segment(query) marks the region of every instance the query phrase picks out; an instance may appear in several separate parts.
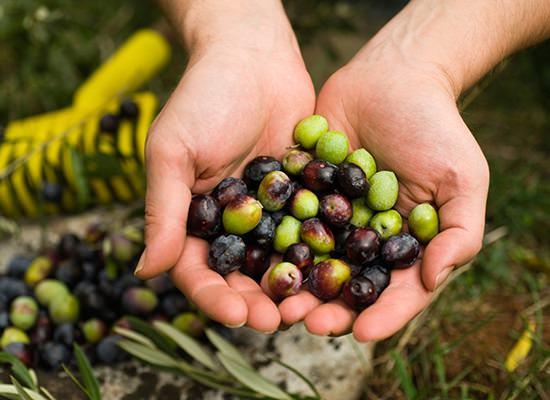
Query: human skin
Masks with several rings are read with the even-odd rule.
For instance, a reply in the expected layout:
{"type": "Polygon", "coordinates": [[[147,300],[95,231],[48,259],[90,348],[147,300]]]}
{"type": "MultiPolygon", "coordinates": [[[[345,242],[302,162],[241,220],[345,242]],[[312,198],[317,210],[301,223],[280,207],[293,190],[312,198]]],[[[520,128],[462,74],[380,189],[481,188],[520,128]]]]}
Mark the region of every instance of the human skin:
{"type": "Polygon", "coordinates": [[[223,1],[219,0],[187,1],[163,0],[163,6],[180,33],[189,54],[189,62],[181,80],[150,129],[146,146],[147,186],[146,205],[146,247],[135,273],[144,280],[170,269],[172,278],[182,292],[211,318],[229,326],[247,325],[262,332],[273,332],[280,324],[279,311],[273,302],[252,279],[237,271],[223,278],[207,266],[208,242],[186,235],[186,222],[191,193],[207,193],[226,176],[240,176],[245,165],[254,157],[267,154],[281,158],[287,146],[292,145],[292,136],[280,133],[292,131],[297,121],[313,113],[315,102],[313,85],[303,63],[295,37],[281,4],[276,0],[257,2],[252,0],[223,1]]]}
{"type": "Polygon", "coordinates": [[[460,115],[456,102],[459,96],[507,55],[550,36],[550,0],[538,0],[519,2],[511,0],[491,1],[463,0],[417,0],[410,3],[369,42],[365,45],[351,61],[328,80],[319,94],[316,113],[326,116],[332,129],[338,129],[347,133],[354,148],[365,147],[373,154],[381,169],[393,170],[399,178],[400,188],[397,209],[405,218],[416,204],[427,202],[435,204],[439,210],[441,232],[427,245],[420,260],[411,268],[392,272],[391,282],[376,303],[358,315],[338,300],[323,304],[310,293],[304,292],[284,300],[279,306],[283,322],[290,325],[304,319],[307,330],[318,335],[340,335],[351,331],[359,341],[379,340],[392,335],[429,304],[435,290],[448,276],[452,269],[467,262],[477,254],[482,244],[489,179],[488,165],[480,148],[460,115]]]}

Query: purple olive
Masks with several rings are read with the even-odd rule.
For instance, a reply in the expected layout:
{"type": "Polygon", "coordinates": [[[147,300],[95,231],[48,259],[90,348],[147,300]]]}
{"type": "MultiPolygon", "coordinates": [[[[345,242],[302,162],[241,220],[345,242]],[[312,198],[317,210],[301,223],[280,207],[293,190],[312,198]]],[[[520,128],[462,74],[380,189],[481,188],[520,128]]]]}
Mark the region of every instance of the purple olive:
{"type": "Polygon", "coordinates": [[[369,184],[365,174],[359,166],[345,161],[344,163],[340,164],[336,173],[336,181],[341,192],[353,199],[367,195],[369,188],[369,184]]]}
{"type": "Polygon", "coordinates": [[[240,269],[241,272],[257,281],[260,281],[262,277],[269,267],[270,263],[270,253],[265,247],[259,246],[255,244],[249,244],[246,248],[246,254],[245,261],[243,265],[240,269]]]}
{"type": "Polygon", "coordinates": [[[229,177],[222,180],[215,188],[212,193],[212,197],[214,197],[222,208],[226,206],[230,202],[234,200],[237,196],[246,194],[248,193],[248,189],[244,181],[240,179],[232,177],[229,177]]]}
{"type": "Polygon", "coordinates": [[[259,156],[250,161],[245,168],[244,173],[244,180],[250,189],[254,189],[258,187],[260,183],[267,174],[273,171],[280,171],[282,167],[281,163],[274,158],[269,156],[259,156]]]}
{"type": "Polygon", "coordinates": [[[322,218],[330,224],[337,227],[345,226],[351,219],[353,212],[351,203],[346,197],[340,194],[330,194],[322,197],[319,206],[319,212],[322,218]]]}
{"type": "Polygon", "coordinates": [[[377,300],[378,295],[375,286],[371,280],[362,276],[356,276],[344,284],[342,291],[342,293],[344,300],[349,306],[358,311],[362,310],[371,305],[377,300]]]}
{"type": "Polygon", "coordinates": [[[340,293],[344,283],[350,279],[351,275],[351,268],[343,261],[335,259],[329,259],[318,264],[311,270],[308,279],[308,284],[310,292],[320,299],[326,301],[336,298],[340,293]]]}
{"type": "Polygon", "coordinates": [[[313,191],[321,192],[333,189],[335,176],[337,169],[335,165],[327,161],[317,159],[309,162],[304,168],[301,173],[302,181],[305,187],[313,191]]]}
{"type": "Polygon", "coordinates": [[[297,243],[289,246],[286,251],[283,257],[283,261],[289,262],[295,265],[300,269],[307,269],[313,267],[314,255],[312,251],[308,245],[304,243],[297,243]]]}
{"type": "Polygon", "coordinates": [[[273,267],[270,272],[268,278],[268,284],[271,291],[276,297],[281,298],[287,297],[298,293],[302,285],[302,273],[298,267],[288,262],[281,262],[273,267]]]}
{"type": "Polygon", "coordinates": [[[353,262],[362,265],[374,260],[379,255],[381,244],[379,235],[375,230],[368,228],[356,228],[347,238],[345,244],[346,256],[353,262]]]}
{"type": "Polygon", "coordinates": [[[194,195],[191,201],[189,209],[187,225],[187,231],[191,234],[198,237],[206,239],[213,237],[221,231],[221,209],[219,204],[212,196],[206,195],[194,195]]]}
{"type": "Polygon", "coordinates": [[[300,230],[300,236],[303,242],[305,242],[315,253],[322,254],[327,254],[334,250],[335,246],[335,240],[332,232],[328,226],[318,218],[310,218],[302,223],[300,230]]]}
{"type": "Polygon", "coordinates": [[[386,265],[393,269],[402,269],[410,267],[415,263],[420,251],[420,245],[417,239],[407,233],[403,233],[398,235],[390,237],[382,247],[382,257],[386,265]]]}

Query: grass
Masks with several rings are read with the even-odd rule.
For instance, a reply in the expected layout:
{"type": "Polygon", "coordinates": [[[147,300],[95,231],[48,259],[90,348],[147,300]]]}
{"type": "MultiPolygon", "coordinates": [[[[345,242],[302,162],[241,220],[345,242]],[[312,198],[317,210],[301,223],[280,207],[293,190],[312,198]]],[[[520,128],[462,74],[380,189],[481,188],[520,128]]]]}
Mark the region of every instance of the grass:
{"type": "MultiPolygon", "coordinates": [[[[491,169],[491,183],[487,217],[487,232],[504,225],[508,234],[484,250],[470,267],[457,277],[417,323],[377,347],[375,368],[365,387],[365,398],[413,399],[545,399],[550,381],[549,323],[546,314],[550,298],[548,283],[550,272],[549,238],[550,224],[550,113],[550,47],[548,43],[513,58],[508,64],[469,106],[463,114],[488,158],[491,169]],[[504,359],[525,328],[528,320],[536,323],[533,347],[528,356],[516,371],[509,373],[503,369],[504,359]]],[[[49,0],[38,3],[32,0],[4,0],[0,5],[0,101],[0,126],[10,120],[62,107],[70,103],[73,91],[116,47],[136,29],[156,23],[161,15],[152,2],[132,2],[128,0],[111,0],[107,8],[103,2],[90,1],[49,0]]],[[[339,56],[324,27],[329,23],[331,30],[350,32],[352,24],[348,16],[353,15],[365,25],[378,26],[391,14],[385,6],[381,12],[376,1],[367,7],[359,7],[352,1],[347,9],[339,2],[322,1],[322,7],[313,7],[310,1],[288,2],[302,45],[326,47],[332,43],[327,59],[339,56]]],[[[185,55],[176,49],[172,64],[147,86],[165,100],[179,78],[185,61],[185,55]]]]}

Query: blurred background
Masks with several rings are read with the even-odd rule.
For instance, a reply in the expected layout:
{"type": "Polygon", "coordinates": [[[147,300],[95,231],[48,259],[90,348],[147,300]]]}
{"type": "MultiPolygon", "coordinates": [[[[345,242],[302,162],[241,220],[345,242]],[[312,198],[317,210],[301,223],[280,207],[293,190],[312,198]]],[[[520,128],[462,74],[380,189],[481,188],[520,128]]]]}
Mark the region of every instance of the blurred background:
{"type": "MultiPolygon", "coordinates": [[[[364,398],[421,398],[548,399],[550,383],[550,326],[547,313],[550,302],[550,239],[550,43],[546,42],[513,57],[465,95],[467,105],[463,112],[465,120],[479,142],[490,164],[491,182],[487,214],[487,230],[490,242],[471,265],[460,274],[422,317],[399,334],[376,347],[374,371],[365,385],[364,398]],[[529,323],[533,328],[531,351],[513,372],[505,371],[504,360],[529,323]]],[[[68,0],[3,0],[0,4],[0,127],[12,120],[57,109],[70,104],[74,90],[126,39],[137,29],[152,26],[167,28],[160,11],[152,1],[111,0],[107,3],[93,0],[72,1],[68,0]]],[[[404,5],[406,1],[330,1],[296,0],[285,2],[315,84],[318,89],[331,73],[346,62],[364,42],[404,5]]],[[[174,41],[172,62],[145,87],[157,94],[163,104],[178,80],[187,60],[184,53],[174,41]]]]}

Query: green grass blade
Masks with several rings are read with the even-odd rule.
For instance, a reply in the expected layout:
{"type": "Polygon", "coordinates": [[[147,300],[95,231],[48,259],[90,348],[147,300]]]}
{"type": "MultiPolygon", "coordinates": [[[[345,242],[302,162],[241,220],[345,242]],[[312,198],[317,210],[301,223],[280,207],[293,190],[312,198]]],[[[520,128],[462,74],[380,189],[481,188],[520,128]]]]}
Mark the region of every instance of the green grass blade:
{"type": "Polygon", "coordinates": [[[445,364],[442,355],[438,345],[438,349],[433,353],[433,359],[435,367],[436,373],[442,393],[444,398],[447,398],[448,394],[448,388],[446,380],[446,375],[445,364]]]}
{"type": "Polygon", "coordinates": [[[292,400],[292,397],[281,389],[275,384],[268,380],[251,368],[244,365],[238,360],[233,359],[229,355],[219,352],[218,357],[225,369],[241,383],[251,389],[270,398],[278,400],[292,400]]]}
{"type": "Polygon", "coordinates": [[[406,395],[408,399],[415,399],[419,396],[417,390],[407,369],[405,360],[403,358],[396,350],[392,350],[391,355],[394,360],[395,364],[395,371],[400,382],[402,388],[406,395]]]}
{"type": "Polygon", "coordinates": [[[48,400],[56,400],[54,396],[44,387],[40,387],[40,391],[46,396],[48,400]]]}
{"type": "Polygon", "coordinates": [[[287,369],[293,373],[303,381],[309,387],[316,397],[316,398],[321,399],[321,396],[314,384],[304,375],[298,370],[291,366],[279,360],[275,359],[270,359],[274,362],[282,366],[287,369]]]}
{"type": "Polygon", "coordinates": [[[189,336],[181,332],[169,324],[161,321],[158,321],[154,323],[155,328],[171,339],[182,349],[193,358],[204,366],[212,370],[217,370],[218,368],[214,360],[207,350],[196,341],[189,336]]]}
{"type": "Polygon", "coordinates": [[[221,353],[240,363],[249,369],[252,369],[252,367],[248,361],[244,358],[239,350],[220,335],[212,329],[206,329],[206,335],[210,341],[217,349],[221,353]]]}
{"type": "Polygon", "coordinates": [[[21,381],[23,385],[34,390],[38,389],[37,385],[30,372],[19,359],[12,355],[8,353],[4,352],[0,352],[0,364],[5,363],[10,365],[11,371],[16,378],[21,381]]]}
{"type": "Polygon", "coordinates": [[[79,373],[83,382],[83,386],[88,390],[90,400],[101,400],[100,388],[99,383],[93,372],[93,370],[89,361],[85,354],[79,346],[76,343],[74,346],[74,355],[76,360],[79,373]]]}
{"type": "Polygon", "coordinates": [[[86,397],[90,398],[90,395],[88,391],[76,377],[72,372],[67,366],[63,364],[62,367],[63,368],[65,372],[73,382],[86,396],[86,397]]]}
{"type": "Polygon", "coordinates": [[[144,345],[127,340],[122,340],[118,342],[118,346],[122,348],[125,351],[137,358],[154,365],[161,367],[172,368],[178,368],[178,362],[171,357],[161,351],[157,349],[152,349],[144,345]]]}
{"type": "Polygon", "coordinates": [[[32,400],[32,399],[23,387],[17,380],[17,379],[10,375],[10,379],[17,392],[18,396],[23,400],[32,400]]]}

